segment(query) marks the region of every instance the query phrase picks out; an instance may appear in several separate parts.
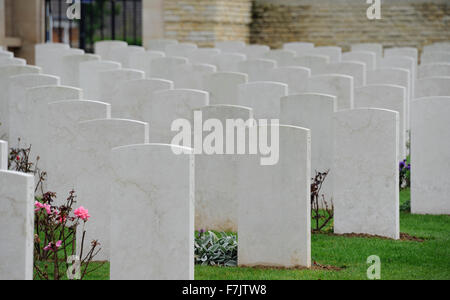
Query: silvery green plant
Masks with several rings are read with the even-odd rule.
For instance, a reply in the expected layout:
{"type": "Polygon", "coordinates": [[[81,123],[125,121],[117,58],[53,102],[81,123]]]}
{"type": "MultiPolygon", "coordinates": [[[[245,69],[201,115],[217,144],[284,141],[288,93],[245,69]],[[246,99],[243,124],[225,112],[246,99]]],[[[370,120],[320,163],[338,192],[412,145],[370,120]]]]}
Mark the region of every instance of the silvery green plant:
{"type": "Polygon", "coordinates": [[[229,233],[221,232],[223,233],[215,233],[211,231],[206,231],[201,230],[196,234],[195,245],[195,264],[218,266],[225,266],[229,267],[237,265],[237,254],[238,244],[236,235],[229,233]]]}

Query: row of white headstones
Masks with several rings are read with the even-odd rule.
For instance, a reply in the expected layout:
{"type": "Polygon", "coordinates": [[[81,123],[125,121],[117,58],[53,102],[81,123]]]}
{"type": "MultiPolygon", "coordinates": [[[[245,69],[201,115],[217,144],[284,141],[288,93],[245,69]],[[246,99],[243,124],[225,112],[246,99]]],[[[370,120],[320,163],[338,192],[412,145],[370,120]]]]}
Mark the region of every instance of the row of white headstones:
{"type": "MultiPolygon", "coordinates": [[[[449,187],[450,135],[450,45],[444,43],[428,46],[421,57],[422,63],[419,67],[417,50],[410,48],[385,49],[375,44],[355,45],[350,53],[342,53],[339,47],[316,47],[308,43],[289,43],[281,50],[238,42],[218,43],[215,49],[198,49],[196,45],[167,40],[152,40],[146,49],[115,41],[97,42],[95,56],[61,44],[36,44],[36,68],[4,51],[0,55],[0,135],[14,144],[20,137],[22,145],[32,144],[34,156],[40,155],[40,167],[48,172],[48,189],[56,192],[61,202],[73,187],[78,193],[78,204],[88,208],[92,217],[87,226],[88,239],[99,239],[103,247],[98,259],[111,261],[111,278],[164,279],[193,279],[193,230],[199,228],[239,232],[239,265],[310,266],[310,184],[314,171],[332,170],[323,192],[333,200],[335,211],[334,225],[336,233],[365,233],[399,239],[399,161],[407,155],[406,145],[411,131],[411,150],[413,166],[412,189],[412,209],[414,213],[448,214],[450,210],[448,198],[449,187]],[[175,155],[170,123],[179,118],[191,120],[194,111],[201,111],[204,119],[255,119],[279,119],[280,142],[279,162],[272,166],[260,166],[260,155],[216,155],[196,154],[190,149],[184,149],[185,155],[175,155]]],[[[0,238],[5,246],[0,253],[0,278],[32,278],[34,180],[32,176],[6,171],[7,142],[1,142],[0,200],[8,205],[1,205],[0,238]]]]}

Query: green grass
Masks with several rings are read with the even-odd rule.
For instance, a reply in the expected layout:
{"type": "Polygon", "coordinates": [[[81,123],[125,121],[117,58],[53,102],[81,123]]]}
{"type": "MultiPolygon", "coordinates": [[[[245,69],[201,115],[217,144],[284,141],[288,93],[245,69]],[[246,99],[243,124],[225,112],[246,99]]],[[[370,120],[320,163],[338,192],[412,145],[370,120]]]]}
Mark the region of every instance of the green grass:
{"type": "MultiPolygon", "coordinates": [[[[401,232],[424,239],[424,242],[402,241],[374,238],[346,237],[321,234],[312,234],[312,259],[321,265],[329,265],[343,268],[339,271],[317,270],[282,270],[278,269],[234,268],[203,266],[195,266],[195,279],[200,280],[299,280],[362,279],[367,279],[366,274],[368,266],[365,261],[369,255],[378,255],[381,260],[381,279],[450,279],[450,216],[431,216],[413,215],[406,213],[401,213],[401,232]]],[[[86,277],[89,280],[109,279],[109,264],[105,264],[102,268],[86,277]]],[[[409,198],[409,189],[401,192],[401,204],[409,198]]]]}

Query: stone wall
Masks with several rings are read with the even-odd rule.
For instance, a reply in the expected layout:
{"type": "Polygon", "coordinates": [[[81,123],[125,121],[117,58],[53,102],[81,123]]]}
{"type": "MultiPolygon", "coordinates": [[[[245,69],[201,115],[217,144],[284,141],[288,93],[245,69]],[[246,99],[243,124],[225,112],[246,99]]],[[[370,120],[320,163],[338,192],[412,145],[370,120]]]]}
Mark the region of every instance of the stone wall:
{"type": "Polygon", "coordinates": [[[215,41],[230,40],[242,40],[248,42],[250,41],[249,30],[249,25],[251,22],[251,8],[252,4],[251,0],[164,0],[164,23],[165,37],[177,39],[184,42],[194,42],[201,46],[213,46],[215,41]]]}
{"type": "Polygon", "coordinates": [[[400,46],[412,46],[420,48],[427,44],[438,41],[450,41],[450,0],[395,0],[383,1],[381,6],[382,20],[369,20],[365,14],[369,6],[365,0],[253,0],[253,19],[251,25],[251,43],[266,44],[278,49],[284,42],[297,41],[312,42],[319,46],[334,45],[342,46],[344,50],[348,50],[350,44],[363,42],[382,43],[385,47],[400,46]]]}

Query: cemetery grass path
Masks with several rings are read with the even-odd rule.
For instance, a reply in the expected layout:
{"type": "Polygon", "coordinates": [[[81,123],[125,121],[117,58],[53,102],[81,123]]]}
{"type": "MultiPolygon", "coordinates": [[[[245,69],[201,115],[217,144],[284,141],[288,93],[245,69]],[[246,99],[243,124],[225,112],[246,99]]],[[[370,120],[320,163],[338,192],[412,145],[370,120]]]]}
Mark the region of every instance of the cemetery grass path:
{"type": "MultiPolygon", "coordinates": [[[[328,265],[343,268],[339,271],[322,270],[317,268],[310,270],[293,270],[242,268],[232,268],[205,266],[195,266],[195,279],[200,280],[328,280],[334,279],[343,280],[353,279],[360,280],[367,279],[366,274],[368,266],[365,261],[369,255],[378,255],[381,259],[381,279],[450,279],[450,216],[428,216],[412,215],[408,213],[401,213],[401,232],[424,239],[424,242],[408,241],[396,241],[384,239],[336,236],[324,234],[312,234],[312,260],[323,266],[328,265]]],[[[104,264],[101,268],[87,276],[86,280],[109,280],[109,264],[104,264]]],[[[401,191],[401,204],[409,200],[409,190],[401,191]]],[[[97,263],[92,263],[92,268],[96,267],[97,263]]]]}

